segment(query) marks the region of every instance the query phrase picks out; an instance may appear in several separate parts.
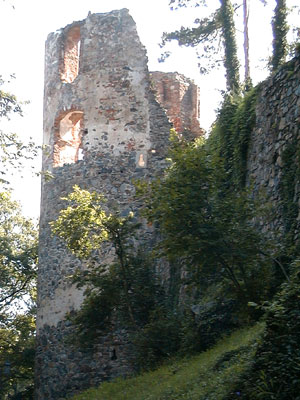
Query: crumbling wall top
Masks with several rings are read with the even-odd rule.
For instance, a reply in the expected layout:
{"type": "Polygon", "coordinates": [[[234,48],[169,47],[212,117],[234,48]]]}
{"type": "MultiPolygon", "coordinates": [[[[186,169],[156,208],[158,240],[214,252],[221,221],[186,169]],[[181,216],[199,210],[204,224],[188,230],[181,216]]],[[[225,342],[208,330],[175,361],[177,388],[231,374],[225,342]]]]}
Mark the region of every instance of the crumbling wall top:
{"type": "Polygon", "coordinates": [[[204,131],[200,126],[199,117],[200,119],[200,91],[197,85],[192,80],[177,72],[168,72],[168,73],[156,71],[151,73],[151,79],[157,100],[165,110],[168,117],[177,132],[181,133],[188,130],[192,137],[197,137],[203,135],[204,131]]]}

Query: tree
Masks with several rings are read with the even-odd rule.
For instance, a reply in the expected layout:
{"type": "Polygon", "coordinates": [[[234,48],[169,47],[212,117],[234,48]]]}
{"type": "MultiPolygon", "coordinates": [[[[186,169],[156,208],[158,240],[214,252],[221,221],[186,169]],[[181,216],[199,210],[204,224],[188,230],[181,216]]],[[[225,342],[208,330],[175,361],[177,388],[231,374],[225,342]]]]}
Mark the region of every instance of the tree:
{"type": "Polygon", "coordinates": [[[220,6],[222,25],[222,32],[224,47],[224,51],[225,55],[224,60],[224,64],[226,71],[226,76],[227,90],[233,93],[238,93],[240,88],[239,75],[239,63],[237,55],[237,48],[235,36],[235,26],[233,16],[233,8],[230,0],[221,0],[221,8],[220,6]]]}
{"type": "Polygon", "coordinates": [[[300,384],[299,372],[300,358],[300,308],[299,303],[300,281],[300,260],[296,259],[290,266],[290,281],[283,283],[274,297],[271,302],[266,302],[262,308],[265,312],[265,318],[266,327],[264,335],[263,342],[259,344],[250,373],[245,382],[245,398],[253,400],[261,398],[268,400],[277,399],[284,400],[295,399],[299,396],[300,384]]]}
{"type": "Polygon", "coordinates": [[[4,327],[0,326],[0,394],[1,398],[7,398],[14,399],[31,400],[33,397],[34,360],[35,352],[35,318],[33,310],[24,314],[20,314],[16,316],[4,327]]]}
{"type": "Polygon", "coordinates": [[[74,327],[74,335],[71,335],[71,342],[84,347],[92,347],[103,332],[110,332],[119,327],[126,330],[134,350],[131,355],[134,370],[152,367],[162,360],[178,350],[180,342],[180,323],[176,314],[166,307],[167,300],[166,293],[160,282],[155,269],[155,264],[149,254],[149,249],[136,242],[141,240],[141,230],[132,213],[122,218],[118,212],[109,213],[104,210],[103,197],[95,192],[90,193],[75,186],[73,191],[65,199],[68,203],[67,207],[61,211],[57,220],[52,222],[51,226],[54,233],[64,240],[68,248],[83,261],[84,269],[77,271],[73,277],[73,282],[80,288],[84,288],[85,297],[80,310],[69,315],[74,327]],[[104,255],[108,256],[109,263],[101,263],[104,255]]]}
{"type": "Polygon", "coordinates": [[[1,398],[9,394],[24,392],[22,398],[32,398],[25,396],[25,392],[29,392],[33,382],[34,342],[35,327],[34,318],[36,265],[37,261],[37,232],[33,223],[21,215],[19,204],[12,200],[10,192],[0,192],[0,392],[1,398]]]}
{"type": "MultiPolygon", "coordinates": [[[[34,354],[35,326],[34,316],[37,256],[37,232],[35,224],[30,220],[22,216],[20,204],[12,200],[12,193],[6,189],[10,186],[11,168],[18,172],[24,165],[24,160],[33,159],[37,154],[39,148],[32,142],[25,144],[15,133],[6,133],[0,129],[0,182],[2,186],[0,193],[0,398],[14,398],[31,399],[33,395],[33,376],[34,354]]],[[[22,115],[21,105],[13,95],[0,89],[0,118],[9,118],[15,114],[22,115]]],[[[4,81],[0,76],[0,86],[4,85],[4,81]]]]}
{"type": "Polygon", "coordinates": [[[268,274],[267,266],[268,262],[261,252],[262,244],[262,238],[250,222],[255,214],[255,204],[250,201],[246,191],[237,190],[229,184],[221,161],[214,154],[207,152],[205,145],[197,143],[189,144],[174,136],[170,156],[172,161],[163,178],[159,178],[149,185],[141,185],[141,191],[145,204],[145,214],[149,221],[158,223],[162,234],[161,252],[171,260],[180,257],[189,270],[199,280],[210,279],[225,280],[232,288],[241,302],[245,306],[250,299],[263,297],[268,287],[262,287],[260,280],[263,274],[268,274]]]}
{"type": "Polygon", "coordinates": [[[21,215],[19,204],[11,199],[11,194],[3,191],[0,195],[0,264],[1,268],[0,279],[0,315],[2,324],[15,312],[18,301],[33,290],[36,274],[37,252],[37,233],[32,221],[25,218],[21,215]]]}
{"type": "Polygon", "coordinates": [[[249,52],[249,29],[248,29],[249,11],[248,0],[243,0],[243,15],[244,35],[244,47],[245,67],[245,79],[244,77],[245,85],[246,87],[251,85],[250,67],[249,52]]]}
{"type": "MultiPolygon", "coordinates": [[[[18,173],[24,166],[24,160],[31,160],[35,158],[40,150],[40,146],[36,146],[32,140],[26,143],[15,133],[9,133],[5,132],[0,129],[0,183],[6,187],[9,185],[9,176],[11,169],[16,169],[18,173]]],[[[9,119],[14,114],[22,116],[22,104],[18,102],[17,98],[13,95],[6,91],[0,89],[0,118],[5,118],[9,119]]],[[[0,74],[0,87],[6,83],[0,74]]],[[[10,78],[14,79],[13,74],[10,78]]]]}
{"type": "Polygon", "coordinates": [[[272,21],[273,37],[273,52],[271,60],[271,67],[272,71],[276,71],[280,65],[281,65],[285,62],[288,51],[287,40],[288,27],[287,22],[287,11],[286,0],[276,0],[276,6],[274,12],[274,16],[272,21]]]}
{"type": "Polygon", "coordinates": [[[94,322],[99,330],[109,327],[113,310],[117,311],[131,328],[137,328],[147,317],[154,305],[154,300],[153,296],[157,291],[154,268],[147,258],[146,252],[139,250],[135,243],[136,236],[140,225],[136,222],[132,213],[125,217],[121,217],[118,212],[112,213],[105,212],[103,207],[104,197],[95,192],[91,193],[74,185],[73,192],[63,199],[69,203],[68,207],[60,211],[58,219],[50,224],[54,233],[65,241],[68,248],[83,261],[87,269],[76,274],[74,280],[78,287],[85,287],[86,299],[82,310],[77,318],[78,324],[85,329],[84,322],[90,318],[92,311],[97,307],[98,318],[94,322]],[[110,264],[100,262],[101,257],[99,253],[112,254],[116,257],[110,264]]]}
{"type": "MultiPolygon", "coordinates": [[[[11,182],[12,171],[19,173],[30,160],[35,159],[41,147],[35,145],[31,140],[27,143],[16,134],[5,132],[0,128],[0,183],[1,187],[0,194],[0,397],[4,399],[33,399],[33,378],[35,335],[35,318],[36,276],[37,254],[37,230],[35,224],[30,220],[22,216],[20,204],[12,200],[11,182]]],[[[9,119],[14,116],[22,116],[22,105],[15,96],[4,89],[7,83],[0,74],[0,119],[9,119]]],[[[13,74],[9,79],[14,79],[13,74]]]]}
{"type": "MultiPolygon", "coordinates": [[[[219,8],[208,18],[198,19],[194,22],[199,25],[195,28],[181,28],[180,30],[169,33],[164,33],[163,37],[162,46],[164,46],[168,41],[177,40],[179,45],[190,46],[196,46],[203,43],[205,52],[210,56],[217,53],[216,41],[221,35],[224,47],[224,64],[226,72],[226,82],[227,90],[235,93],[240,91],[239,72],[239,63],[237,55],[237,48],[235,36],[235,27],[233,17],[233,8],[230,0],[220,0],[221,4],[219,8]]],[[[187,2],[178,0],[177,4],[180,6],[184,6],[187,2]]],[[[195,5],[204,5],[203,1],[195,5]]],[[[170,4],[175,3],[175,0],[171,0],[170,4]]],[[[203,68],[201,72],[205,72],[203,68]]]]}
{"type": "MultiPolygon", "coordinates": [[[[13,309],[15,310],[19,300],[24,298],[24,296],[29,294],[34,287],[34,281],[36,274],[37,250],[37,235],[36,228],[32,221],[22,216],[20,206],[17,202],[12,200],[11,191],[3,190],[0,193],[0,262],[1,266],[0,281],[0,313],[2,322],[10,316],[13,309]]],[[[8,179],[9,169],[13,168],[20,169],[23,164],[24,159],[32,159],[37,155],[38,147],[32,142],[26,144],[15,134],[6,133],[0,130],[0,181],[4,186],[9,183],[8,179]]],[[[15,96],[5,91],[0,90],[0,118],[10,119],[13,114],[22,115],[22,110],[21,105],[17,100],[15,96]]],[[[0,75],[0,86],[4,85],[5,82],[0,75]]]]}

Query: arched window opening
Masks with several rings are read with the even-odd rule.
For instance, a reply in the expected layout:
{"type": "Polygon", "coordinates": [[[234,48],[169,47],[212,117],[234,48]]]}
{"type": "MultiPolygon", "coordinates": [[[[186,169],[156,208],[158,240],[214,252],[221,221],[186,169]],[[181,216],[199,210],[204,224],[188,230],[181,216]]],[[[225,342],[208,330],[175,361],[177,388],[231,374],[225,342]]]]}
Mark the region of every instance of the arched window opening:
{"type": "Polygon", "coordinates": [[[138,163],[139,167],[145,167],[145,163],[143,154],[140,154],[139,157],[138,163]]]}
{"type": "Polygon", "coordinates": [[[80,26],[73,26],[68,32],[65,39],[64,44],[63,69],[62,67],[61,79],[63,82],[72,83],[78,75],[79,69],[80,40],[80,26]]]}
{"type": "Polygon", "coordinates": [[[145,153],[139,152],[138,154],[137,152],[136,159],[136,166],[140,168],[146,168],[147,162],[147,157],[145,153]]]}
{"type": "Polygon", "coordinates": [[[81,146],[81,137],[83,116],[83,112],[79,111],[72,111],[63,116],[59,121],[57,125],[57,131],[55,136],[56,140],[54,144],[54,167],[62,166],[65,164],[70,164],[83,159],[83,152],[81,146]]]}

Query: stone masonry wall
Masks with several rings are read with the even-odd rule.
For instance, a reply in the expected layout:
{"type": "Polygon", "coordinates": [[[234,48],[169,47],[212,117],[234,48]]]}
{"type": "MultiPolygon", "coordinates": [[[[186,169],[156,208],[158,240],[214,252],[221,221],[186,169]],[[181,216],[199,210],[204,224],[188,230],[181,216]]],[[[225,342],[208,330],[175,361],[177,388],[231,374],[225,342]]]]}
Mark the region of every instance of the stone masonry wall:
{"type": "MultiPolygon", "coordinates": [[[[73,326],[65,319],[68,312],[80,308],[84,295],[71,284],[68,278],[81,264],[50,231],[49,222],[57,217],[59,211],[64,205],[61,197],[67,195],[76,184],[85,189],[101,192],[108,199],[107,208],[119,207],[124,214],[132,210],[138,215],[138,205],[134,198],[134,186],[131,179],[150,179],[164,167],[170,128],[170,124],[163,109],[159,106],[151,90],[146,53],[137,36],[135,24],[127,9],[109,13],[89,15],[86,20],[77,22],[49,35],[46,44],[44,110],[44,143],[49,146],[43,160],[43,169],[51,172],[55,178],[42,182],[38,288],[36,379],[36,399],[61,399],[72,393],[116,376],[130,374],[131,368],[128,362],[130,350],[126,332],[120,327],[116,327],[115,331],[101,338],[92,352],[83,352],[67,343],[66,339],[73,326]]],[[[140,238],[150,243],[152,239],[151,228],[146,228],[140,238]]]]}
{"type": "MultiPolygon", "coordinates": [[[[260,221],[262,231],[278,235],[279,239],[286,228],[286,223],[283,210],[282,179],[287,167],[284,163],[283,156],[288,147],[294,148],[298,155],[294,162],[299,164],[300,128],[300,57],[298,56],[280,69],[277,73],[261,84],[256,111],[256,126],[252,133],[248,155],[248,184],[253,185],[254,194],[265,196],[263,201],[271,205],[270,214],[268,220],[260,221]]],[[[297,225],[295,229],[296,236],[300,226],[300,214],[299,210],[300,200],[300,187],[299,176],[294,175],[290,189],[293,194],[293,202],[298,208],[297,225]]]]}
{"type": "MultiPolygon", "coordinates": [[[[43,160],[43,170],[52,172],[54,179],[42,182],[38,292],[36,380],[36,399],[61,399],[77,391],[117,376],[130,373],[130,345],[126,332],[119,326],[112,332],[99,339],[99,344],[90,352],[74,348],[65,341],[73,327],[66,319],[67,313],[80,307],[83,299],[83,293],[72,286],[68,278],[81,264],[50,231],[49,222],[57,217],[59,211],[64,205],[61,197],[66,196],[75,184],[85,189],[101,192],[108,199],[107,208],[119,207],[124,214],[132,210],[138,215],[139,206],[134,197],[134,186],[131,179],[150,179],[164,168],[170,125],[164,109],[158,104],[152,91],[145,50],[139,40],[133,20],[126,9],[109,13],[89,15],[86,20],[77,22],[49,35],[46,44],[44,108],[44,143],[49,146],[43,160]]],[[[300,61],[299,56],[262,84],[257,106],[257,117],[256,126],[251,136],[248,154],[248,183],[253,185],[254,194],[263,193],[273,209],[270,220],[261,227],[266,232],[276,231],[280,233],[285,229],[282,205],[282,179],[284,172],[283,154],[289,146],[300,147],[300,61]]],[[[158,95],[176,129],[180,132],[188,127],[195,136],[201,134],[199,126],[198,90],[178,74],[163,74],[155,73],[158,95]]],[[[299,177],[295,176],[292,185],[293,201],[299,209],[300,199],[299,177]]],[[[151,243],[153,236],[150,228],[145,228],[140,238],[151,243]]],[[[299,228],[300,212],[297,218],[299,228]]]]}
{"type": "Polygon", "coordinates": [[[183,75],[176,72],[173,73],[155,72],[151,72],[151,80],[156,96],[157,100],[166,111],[166,113],[170,121],[178,133],[184,132],[185,130],[190,132],[193,138],[204,135],[204,131],[200,126],[199,117],[200,119],[200,90],[195,83],[183,75]]]}

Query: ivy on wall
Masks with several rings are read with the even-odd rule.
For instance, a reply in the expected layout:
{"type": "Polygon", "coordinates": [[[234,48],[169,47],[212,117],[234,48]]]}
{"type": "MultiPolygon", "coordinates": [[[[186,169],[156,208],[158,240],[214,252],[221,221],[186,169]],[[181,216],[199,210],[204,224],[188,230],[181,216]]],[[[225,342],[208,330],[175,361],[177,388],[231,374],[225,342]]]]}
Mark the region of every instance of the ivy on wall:
{"type": "Polygon", "coordinates": [[[215,125],[208,143],[211,153],[217,155],[223,162],[224,168],[227,174],[226,179],[228,180],[228,184],[233,185],[238,189],[244,188],[246,183],[247,165],[248,150],[251,134],[254,128],[256,120],[256,115],[255,110],[257,98],[259,91],[259,85],[249,91],[244,97],[236,96],[226,96],[215,125]]]}
{"type": "Polygon", "coordinates": [[[287,22],[287,13],[288,15],[287,9],[286,0],[276,0],[276,6],[274,12],[274,17],[272,21],[273,39],[273,53],[272,58],[270,63],[271,65],[272,71],[276,71],[285,61],[288,52],[287,39],[287,35],[289,28],[287,22]]]}
{"type": "Polygon", "coordinates": [[[299,207],[296,201],[296,193],[297,183],[300,178],[300,167],[299,163],[300,157],[300,145],[296,137],[291,143],[287,145],[282,154],[282,161],[283,165],[282,170],[282,175],[279,188],[280,192],[282,212],[285,232],[286,247],[291,256],[296,255],[297,247],[299,251],[299,244],[297,240],[295,242],[295,234],[298,223],[297,219],[298,215],[299,207]]]}

